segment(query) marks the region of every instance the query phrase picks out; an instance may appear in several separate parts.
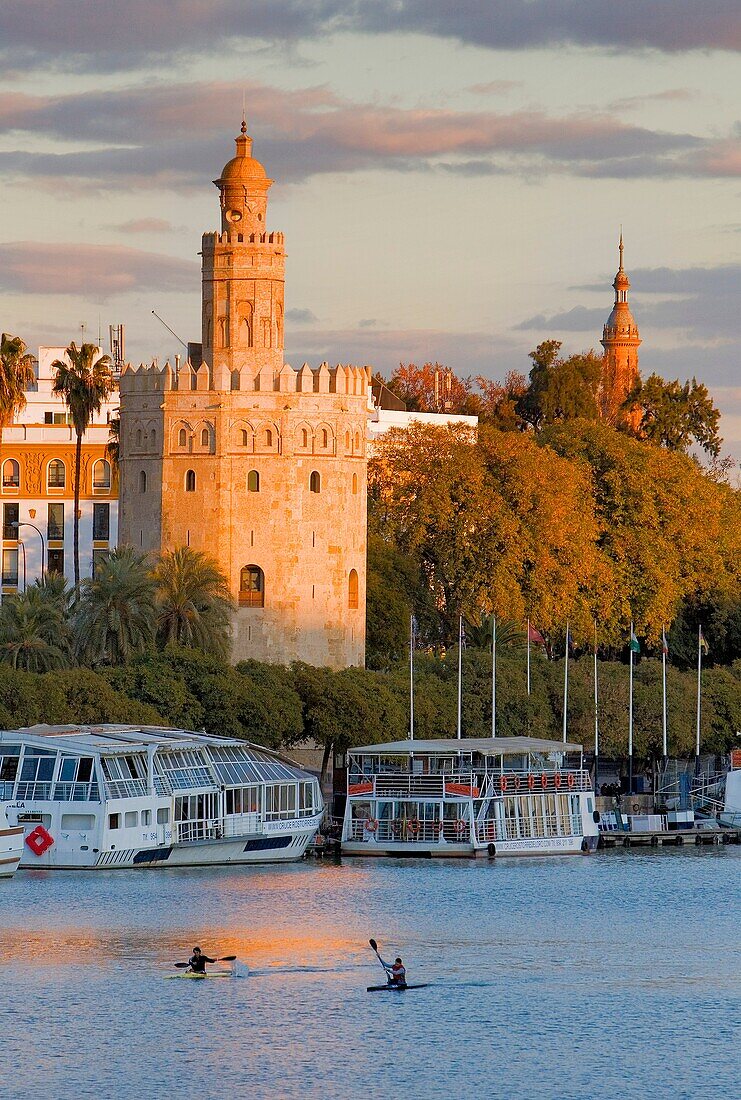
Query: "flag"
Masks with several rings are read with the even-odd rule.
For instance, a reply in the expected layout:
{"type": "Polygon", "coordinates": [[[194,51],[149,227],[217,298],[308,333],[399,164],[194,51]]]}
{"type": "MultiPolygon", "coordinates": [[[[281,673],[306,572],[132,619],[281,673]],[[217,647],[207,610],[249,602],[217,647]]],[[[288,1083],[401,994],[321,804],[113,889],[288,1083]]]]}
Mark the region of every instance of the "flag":
{"type": "Polygon", "coordinates": [[[669,650],[668,643],[665,632],[664,628],[662,626],[662,656],[669,656],[669,650]]]}
{"type": "Polygon", "coordinates": [[[416,645],[416,640],[418,635],[419,629],[418,622],[415,616],[413,614],[410,621],[411,629],[411,643],[413,647],[416,645]]]}
{"type": "Polygon", "coordinates": [[[541,633],[535,627],[530,624],[528,627],[528,641],[541,645],[546,645],[545,639],[541,633]]]}
{"type": "Polygon", "coordinates": [[[699,644],[703,654],[707,656],[709,652],[709,647],[707,642],[700,626],[699,631],[699,644]]]}
{"type": "Polygon", "coordinates": [[[460,645],[464,650],[467,646],[467,642],[464,623],[463,619],[461,617],[460,622],[460,645]]]}
{"type": "Polygon", "coordinates": [[[633,627],[631,625],[630,640],[629,646],[632,652],[636,654],[640,654],[640,644],[635,634],[633,627]]]}
{"type": "Polygon", "coordinates": [[[569,627],[567,624],[566,635],[566,651],[567,655],[572,652],[573,652],[574,646],[573,638],[569,627]]]}

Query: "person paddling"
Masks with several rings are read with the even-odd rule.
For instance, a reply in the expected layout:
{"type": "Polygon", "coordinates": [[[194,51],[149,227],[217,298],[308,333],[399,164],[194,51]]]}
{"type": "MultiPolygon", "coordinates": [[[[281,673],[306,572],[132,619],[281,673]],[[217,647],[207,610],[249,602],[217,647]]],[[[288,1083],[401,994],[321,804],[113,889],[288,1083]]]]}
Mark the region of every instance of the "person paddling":
{"type": "Polygon", "coordinates": [[[406,970],[401,958],[397,957],[392,965],[381,960],[388,976],[388,980],[389,984],[397,987],[406,987],[406,970]]]}
{"type": "Polygon", "coordinates": [[[209,957],[204,954],[199,946],[192,948],[192,954],[188,961],[188,965],[190,972],[197,973],[205,973],[206,963],[214,963],[218,960],[209,957]]]}

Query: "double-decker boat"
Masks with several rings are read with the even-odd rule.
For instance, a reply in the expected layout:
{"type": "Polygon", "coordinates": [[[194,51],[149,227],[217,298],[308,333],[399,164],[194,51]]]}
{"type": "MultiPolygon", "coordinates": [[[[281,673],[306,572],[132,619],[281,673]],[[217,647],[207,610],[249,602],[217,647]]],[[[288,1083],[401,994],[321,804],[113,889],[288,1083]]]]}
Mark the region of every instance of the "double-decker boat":
{"type": "Polygon", "coordinates": [[[342,834],[342,853],[350,855],[398,855],[463,857],[579,853],[597,848],[599,816],[589,772],[584,769],[581,745],[526,737],[408,740],[351,749],[348,759],[347,795],[342,834]]]}
{"type": "Polygon", "coordinates": [[[8,821],[5,806],[0,801],[0,877],[9,877],[13,875],[20,862],[23,846],[23,827],[11,827],[8,821]]]}
{"type": "Polygon", "coordinates": [[[21,867],[95,868],[222,864],[288,861],[300,859],[319,827],[324,806],[318,780],[271,750],[238,740],[180,730],[108,724],[96,726],[38,726],[0,733],[0,799],[4,799],[9,822],[20,833],[21,867]]]}

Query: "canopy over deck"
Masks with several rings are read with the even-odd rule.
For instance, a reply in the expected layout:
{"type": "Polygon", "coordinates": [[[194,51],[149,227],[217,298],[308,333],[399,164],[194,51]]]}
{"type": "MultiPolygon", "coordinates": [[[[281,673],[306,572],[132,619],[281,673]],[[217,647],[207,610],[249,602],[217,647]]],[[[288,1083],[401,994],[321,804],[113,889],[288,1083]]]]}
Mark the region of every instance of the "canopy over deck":
{"type": "Polygon", "coordinates": [[[485,756],[498,756],[521,755],[527,753],[549,753],[582,752],[582,744],[527,737],[514,736],[502,738],[445,738],[425,740],[407,740],[382,743],[348,749],[350,755],[423,755],[477,754],[485,756]]]}

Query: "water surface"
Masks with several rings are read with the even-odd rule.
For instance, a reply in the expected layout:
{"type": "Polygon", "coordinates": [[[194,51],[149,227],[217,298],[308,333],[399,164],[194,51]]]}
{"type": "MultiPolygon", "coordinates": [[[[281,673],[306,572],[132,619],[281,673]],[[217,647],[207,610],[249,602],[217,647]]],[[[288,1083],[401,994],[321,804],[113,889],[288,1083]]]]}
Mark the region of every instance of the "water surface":
{"type": "Polygon", "coordinates": [[[741,847],[722,848],[613,851],[590,856],[474,862],[347,860],[341,866],[306,863],[284,867],[90,872],[22,872],[0,884],[0,939],[4,1029],[0,1052],[0,1097],[45,1096],[54,1100],[255,1097],[347,1098],[500,1096],[511,1100],[591,1098],[738,1096],[741,922],[741,847]],[[237,954],[252,968],[248,979],[216,982],[163,981],[196,942],[210,953],[237,954]],[[383,974],[366,942],[375,936],[387,957],[402,953],[412,981],[432,981],[431,988],[399,995],[365,993],[383,974]]]}

